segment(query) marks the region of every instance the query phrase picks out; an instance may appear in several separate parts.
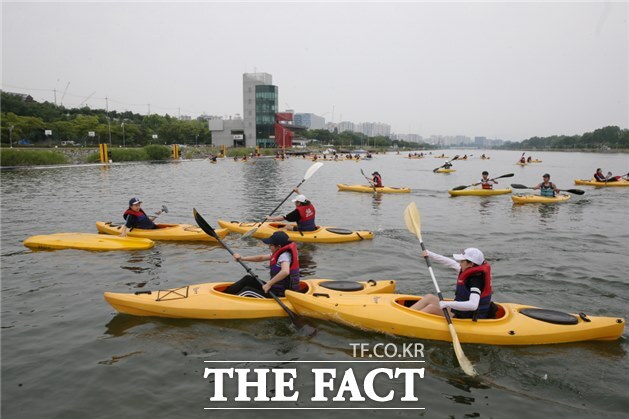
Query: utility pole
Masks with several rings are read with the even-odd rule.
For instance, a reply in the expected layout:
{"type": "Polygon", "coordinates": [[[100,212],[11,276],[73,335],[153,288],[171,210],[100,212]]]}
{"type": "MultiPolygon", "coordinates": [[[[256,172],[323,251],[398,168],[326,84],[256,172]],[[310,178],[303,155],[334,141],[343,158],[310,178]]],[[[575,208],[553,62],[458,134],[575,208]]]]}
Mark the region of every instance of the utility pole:
{"type": "Polygon", "coordinates": [[[123,140],[123,148],[124,148],[126,144],[125,143],[125,132],[124,128],[125,124],[123,121],[121,125],[122,126],[123,140]]]}
{"type": "Polygon", "coordinates": [[[105,98],[106,102],[106,110],[108,121],[108,129],[109,143],[110,147],[112,145],[111,130],[110,120],[108,108],[108,99],[107,97],[105,98]]]}
{"type": "Polygon", "coordinates": [[[10,141],[10,148],[12,148],[12,132],[14,128],[14,125],[10,125],[9,127],[10,141]]]}

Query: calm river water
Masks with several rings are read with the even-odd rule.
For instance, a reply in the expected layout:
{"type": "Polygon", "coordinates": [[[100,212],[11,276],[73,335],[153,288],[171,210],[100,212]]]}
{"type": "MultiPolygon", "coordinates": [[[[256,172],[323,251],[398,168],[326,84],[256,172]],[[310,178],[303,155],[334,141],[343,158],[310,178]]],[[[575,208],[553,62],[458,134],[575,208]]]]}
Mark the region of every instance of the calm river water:
{"type": "MultiPolygon", "coordinates": [[[[2,416],[8,418],[170,418],[243,417],[251,411],[209,410],[213,387],[202,375],[208,361],[260,360],[255,366],[281,366],[283,361],[352,361],[351,343],[412,343],[417,341],[364,332],[325,322],[315,322],[318,334],[302,338],[285,318],[250,321],[194,321],[136,317],[119,314],[102,299],[103,291],[129,292],[240,278],[245,272],[222,247],[203,244],[158,242],[152,250],[134,252],[32,251],[21,245],[27,236],[60,232],[95,232],[95,221],[119,221],[130,197],[142,198],[146,212],[153,213],[165,203],[171,212],[160,217],[162,222],[193,223],[193,206],[216,228],[216,219],[257,220],[272,210],[301,179],[312,162],[296,158],[281,162],[269,158],[252,163],[192,161],[173,164],[139,164],[2,171],[1,234],[2,416]]],[[[454,162],[455,174],[432,174],[444,161],[433,157],[415,161],[392,154],[375,156],[372,161],[327,163],[300,188],[317,206],[319,224],[375,231],[375,240],[345,244],[299,245],[303,277],[347,280],[396,279],[398,292],[421,294],[434,290],[416,239],[404,228],[403,209],[414,200],[421,211],[423,239],[429,249],[447,255],[473,245],[482,249],[494,268],[494,299],[593,315],[629,317],[628,217],[629,188],[574,187],[574,178],[589,178],[597,167],[619,174],[629,170],[628,154],[534,153],[544,163],[521,167],[514,164],[520,152],[490,151],[491,160],[478,160],[480,152],[447,150],[446,155],[474,153],[469,161],[454,162]],[[581,188],[587,192],[559,205],[513,205],[509,196],[449,198],[446,189],[476,182],[484,169],[494,176],[515,172],[515,177],[500,182],[533,185],[548,171],[560,188],[581,188]],[[336,183],[365,183],[359,170],[380,172],[386,185],[412,187],[412,194],[378,196],[337,191],[336,183]]],[[[464,344],[463,349],[481,375],[476,379],[467,379],[459,368],[450,343],[423,340],[426,373],[419,384],[417,410],[373,411],[353,410],[255,411],[256,416],[321,415],[356,417],[379,415],[441,417],[624,417],[629,409],[629,347],[626,330],[621,340],[545,346],[503,347],[464,344]]],[[[247,255],[267,252],[258,240],[229,235],[225,242],[234,250],[247,255]]],[[[452,297],[455,277],[448,269],[437,266],[435,272],[444,294],[452,297]]],[[[376,406],[346,402],[324,404],[329,407],[376,406]]],[[[306,393],[314,383],[301,379],[295,387],[306,393]]],[[[350,364],[360,373],[375,366],[350,364]]],[[[266,279],[264,264],[251,264],[266,279]]],[[[289,201],[280,211],[285,214],[293,207],[289,201]]],[[[330,369],[344,364],[322,364],[330,369]]]]}

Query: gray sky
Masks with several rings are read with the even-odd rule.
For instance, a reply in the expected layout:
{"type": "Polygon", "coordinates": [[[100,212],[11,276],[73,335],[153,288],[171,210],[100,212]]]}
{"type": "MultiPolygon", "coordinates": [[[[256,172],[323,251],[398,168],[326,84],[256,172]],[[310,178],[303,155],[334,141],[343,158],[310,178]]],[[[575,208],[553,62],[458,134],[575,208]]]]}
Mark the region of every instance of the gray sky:
{"type": "Polygon", "coordinates": [[[262,2],[224,3],[205,2],[69,3],[2,2],[2,90],[32,94],[36,100],[53,102],[56,88],[58,104],[69,81],[63,104],[71,108],[84,103],[93,108],[105,108],[105,97],[109,97],[109,108],[140,113],[154,113],[176,115],[231,115],[242,112],[242,73],[255,71],[270,73],[279,89],[279,108],[324,115],[326,121],[387,122],[395,133],[480,136],[517,141],[531,137],[559,134],[579,134],[612,124],[629,128],[629,88],[628,3],[530,2],[400,3],[348,2],[344,3],[262,2]]]}

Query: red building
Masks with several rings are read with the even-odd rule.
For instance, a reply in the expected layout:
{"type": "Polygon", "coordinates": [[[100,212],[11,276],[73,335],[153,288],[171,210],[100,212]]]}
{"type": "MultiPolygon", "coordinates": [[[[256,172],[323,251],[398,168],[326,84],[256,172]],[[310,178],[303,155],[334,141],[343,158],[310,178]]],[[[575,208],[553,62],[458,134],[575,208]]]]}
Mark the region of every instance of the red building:
{"type": "Polygon", "coordinates": [[[295,131],[302,131],[306,129],[306,127],[295,125],[293,119],[294,114],[290,112],[275,113],[275,127],[274,131],[275,137],[275,143],[278,148],[291,148],[293,139],[295,135],[295,131]]]}

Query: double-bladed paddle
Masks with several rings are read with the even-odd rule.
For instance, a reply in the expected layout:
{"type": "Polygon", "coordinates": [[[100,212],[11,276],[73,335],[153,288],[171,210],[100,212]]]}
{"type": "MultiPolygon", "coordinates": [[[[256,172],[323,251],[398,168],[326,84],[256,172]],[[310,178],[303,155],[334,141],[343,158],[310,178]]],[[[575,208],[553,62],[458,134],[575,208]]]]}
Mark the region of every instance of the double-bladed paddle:
{"type": "MultiPolygon", "coordinates": [[[[562,192],[566,192],[578,195],[583,195],[585,192],[583,190],[577,189],[564,189],[566,190],[561,189],[562,192]]],[[[511,184],[511,187],[515,189],[534,189],[534,188],[519,184],[511,184]]]]}
{"type": "MultiPolygon", "coordinates": [[[[456,356],[463,371],[470,376],[475,376],[477,374],[472,364],[465,355],[462,348],[448,310],[444,307],[443,312],[448,324],[456,356]]],[[[421,234],[421,223],[419,211],[415,203],[411,202],[406,208],[404,212],[404,218],[407,229],[418,238],[422,251],[426,250],[421,234]]],[[[425,260],[440,302],[443,298],[434,274],[429,258],[426,255],[425,260]]]]}
{"type": "MultiPolygon", "coordinates": [[[[302,180],[294,189],[298,188],[316,172],[324,163],[318,162],[310,166],[306,172],[302,180]]],[[[244,239],[251,236],[251,235],[255,234],[260,227],[264,222],[264,221],[260,221],[256,227],[251,229],[242,235],[241,239],[244,239]]],[[[286,197],[268,216],[272,215],[283,205],[294,192],[292,189],[291,191],[286,197]]]]}
{"type": "MultiPolygon", "coordinates": [[[[204,232],[217,240],[219,244],[229,252],[233,257],[234,252],[224,243],[215,231],[197,211],[195,207],[193,210],[194,217],[198,225],[204,232]]],[[[271,291],[267,292],[282,308],[288,315],[295,326],[300,329],[305,328],[309,328],[313,330],[311,334],[308,330],[308,335],[313,334],[316,330],[305,324],[302,317],[292,311],[271,291]]],[[[241,266],[254,278],[262,285],[266,284],[241,260],[238,260],[241,266]]],[[[306,329],[302,331],[307,331],[306,329]]]]}
{"type": "Polygon", "coordinates": [[[162,213],[167,213],[169,212],[168,208],[164,205],[162,205],[162,208],[158,211],[155,213],[155,217],[159,216],[162,213]]]}
{"type": "MultiPolygon", "coordinates": [[[[468,187],[477,185],[480,183],[474,183],[476,184],[468,185],[464,185],[458,186],[452,189],[454,191],[462,190],[468,188],[468,187]]],[[[490,179],[488,179],[493,181],[493,180],[510,177],[512,177],[515,175],[512,173],[508,174],[506,174],[501,176],[490,179]]]]}
{"type": "Polygon", "coordinates": [[[360,170],[363,176],[367,179],[369,183],[372,187],[374,192],[376,192],[376,188],[375,184],[370,178],[366,176],[362,168],[360,170]]]}
{"type": "Polygon", "coordinates": [[[435,174],[438,170],[447,166],[453,161],[457,160],[459,157],[459,155],[455,155],[450,161],[446,161],[443,165],[433,170],[433,171],[435,174]]]}

